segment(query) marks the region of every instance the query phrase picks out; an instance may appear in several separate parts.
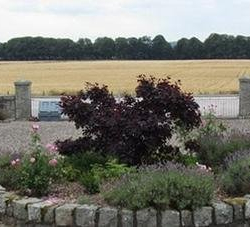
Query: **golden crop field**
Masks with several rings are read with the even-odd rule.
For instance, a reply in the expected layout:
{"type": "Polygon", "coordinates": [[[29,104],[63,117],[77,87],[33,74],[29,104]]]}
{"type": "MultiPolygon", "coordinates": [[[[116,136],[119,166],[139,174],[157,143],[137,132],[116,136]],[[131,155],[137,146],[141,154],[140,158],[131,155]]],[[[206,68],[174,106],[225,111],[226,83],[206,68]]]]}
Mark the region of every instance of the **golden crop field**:
{"type": "Polygon", "coordinates": [[[96,82],[108,85],[111,90],[115,93],[120,93],[125,92],[133,93],[136,83],[136,77],[141,74],[152,75],[163,78],[169,76],[174,80],[180,79],[182,83],[182,88],[186,91],[192,92],[196,94],[213,93],[233,93],[238,91],[238,79],[243,75],[250,74],[250,60],[190,60],[186,61],[61,61],[7,62],[0,62],[0,94],[13,93],[13,82],[21,79],[32,80],[32,93],[36,95],[57,93],[67,91],[77,91],[83,88],[85,82],[96,82]]]}

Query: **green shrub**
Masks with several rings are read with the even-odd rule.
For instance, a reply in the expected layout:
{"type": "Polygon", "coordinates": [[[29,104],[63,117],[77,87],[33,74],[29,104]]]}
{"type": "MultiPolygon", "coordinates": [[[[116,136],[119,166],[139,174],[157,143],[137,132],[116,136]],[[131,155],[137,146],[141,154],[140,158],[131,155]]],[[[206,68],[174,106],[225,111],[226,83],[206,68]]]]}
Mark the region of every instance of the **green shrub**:
{"type": "MultiPolygon", "coordinates": [[[[54,182],[60,178],[60,167],[51,165],[50,163],[51,159],[49,156],[41,154],[34,154],[33,152],[32,156],[28,155],[28,156],[24,158],[21,164],[22,165],[20,171],[20,184],[22,191],[27,191],[32,195],[38,196],[45,195],[48,191],[48,189],[52,182],[54,182]]],[[[55,164],[58,165],[60,164],[55,164]]]]}
{"type": "Polygon", "coordinates": [[[77,153],[69,156],[65,156],[62,171],[65,178],[69,181],[79,181],[85,188],[88,193],[92,194],[100,192],[100,187],[103,181],[109,179],[113,178],[117,178],[126,173],[130,171],[133,168],[128,167],[124,164],[120,164],[116,159],[106,156],[106,157],[94,152],[85,152],[83,153],[77,153]]]}
{"type": "Polygon", "coordinates": [[[67,181],[71,182],[76,181],[78,180],[80,175],[81,175],[81,171],[75,168],[71,165],[67,163],[63,162],[62,168],[61,171],[64,179],[67,181]]]}
{"type": "MultiPolygon", "coordinates": [[[[228,154],[227,147],[225,149],[225,145],[231,141],[225,141],[225,136],[227,128],[226,124],[225,124],[215,116],[215,106],[211,105],[205,112],[200,127],[196,128],[190,132],[181,127],[176,127],[176,135],[179,142],[183,147],[187,153],[183,158],[183,154],[175,160],[182,163],[186,165],[193,164],[197,162],[213,167],[220,165],[222,160],[228,154]],[[197,155],[193,155],[194,152],[197,155]]],[[[229,147],[232,145],[229,143],[229,147]]]]}
{"type": "Polygon", "coordinates": [[[100,192],[100,184],[101,182],[99,177],[95,175],[91,172],[85,172],[87,173],[83,173],[80,177],[79,181],[86,189],[88,193],[93,194],[100,192]]]}
{"type": "Polygon", "coordinates": [[[85,204],[90,205],[91,203],[91,202],[90,198],[85,195],[83,195],[79,197],[78,196],[77,203],[83,205],[85,204]]]}
{"type": "Polygon", "coordinates": [[[237,150],[246,149],[250,148],[250,141],[249,137],[240,133],[235,133],[229,132],[225,123],[224,123],[215,116],[215,106],[210,106],[205,113],[201,127],[195,130],[192,135],[188,139],[194,142],[188,143],[189,147],[195,147],[194,151],[197,153],[198,162],[208,166],[212,167],[214,171],[218,171],[221,167],[223,165],[223,161],[228,155],[237,150]]]}
{"type": "Polygon", "coordinates": [[[200,127],[199,132],[200,136],[222,136],[225,131],[226,133],[227,127],[223,122],[218,119],[217,118],[215,114],[216,113],[215,110],[216,106],[213,105],[209,106],[207,110],[206,109],[203,118],[202,127],[200,127]]]}
{"type": "Polygon", "coordinates": [[[121,164],[115,159],[112,160],[111,160],[104,164],[106,165],[94,164],[92,169],[93,170],[91,170],[94,175],[98,176],[98,178],[103,179],[119,178],[121,176],[125,174],[133,171],[133,167],[129,167],[125,164],[121,164]]]}
{"type": "Polygon", "coordinates": [[[198,159],[197,156],[195,156],[191,154],[181,154],[183,155],[179,155],[176,160],[177,162],[182,164],[186,166],[194,166],[198,163],[198,159]]]}
{"type": "Polygon", "coordinates": [[[242,195],[249,194],[250,192],[250,150],[246,150],[242,151],[238,151],[229,156],[225,161],[226,165],[226,169],[222,172],[221,177],[221,182],[222,188],[227,194],[232,195],[242,195]]]}
{"type": "Polygon", "coordinates": [[[48,191],[50,185],[54,182],[58,180],[62,177],[60,156],[57,154],[56,147],[52,144],[48,144],[46,150],[40,143],[40,137],[37,131],[39,127],[37,124],[32,126],[33,131],[31,135],[32,145],[30,149],[22,159],[17,163],[13,163],[13,168],[18,166],[19,170],[20,190],[26,193],[28,192],[30,195],[39,196],[45,195],[48,191]]]}
{"type": "Polygon", "coordinates": [[[250,140],[242,135],[241,137],[239,136],[235,137],[231,136],[226,139],[225,139],[221,137],[213,137],[209,136],[201,138],[199,142],[200,144],[200,149],[197,155],[199,162],[211,167],[215,170],[220,168],[223,164],[224,159],[229,155],[235,151],[239,150],[248,149],[250,148],[250,140]]]}
{"type": "Polygon", "coordinates": [[[135,210],[152,206],[158,209],[164,209],[168,207],[175,209],[194,209],[198,207],[204,206],[209,204],[213,196],[214,190],[215,188],[212,174],[204,170],[200,170],[182,167],[167,163],[171,166],[165,169],[157,168],[149,170],[141,170],[137,173],[130,174],[122,179],[112,190],[104,194],[106,201],[112,205],[124,207],[135,210]]]}
{"type": "Polygon", "coordinates": [[[11,158],[9,155],[2,155],[0,158],[0,184],[10,190],[17,189],[18,189],[18,184],[20,180],[19,173],[20,173],[19,168],[20,170],[19,166],[13,167],[11,164],[12,159],[11,158]]]}
{"type": "Polygon", "coordinates": [[[64,159],[65,165],[69,166],[69,165],[78,170],[82,172],[86,172],[91,170],[93,165],[96,164],[101,165],[105,165],[105,164],[109,159],[111,157],[106,157],[94,152],[89,151],[89,152],[80,153],[73,154],[69,156],[65,156],[65,161],[64,159]]]}
{"type": "Polygon", "coordinates": [[[82,185],[84,185],[88,193],[92,194],[100,192],[100,187],[103,181],[118,178],[127,173],[131,173],[134,169],[131,167],[129,167],[125,164],[121,164],[115,159],[113,159],[104,164],[105,165],[95,164],[93,165],[91,170],[82,174],[79,180],[82,185]]]}
{"type": "Polygon", "coordinates": [[[0,158],[0,168],[1,170],[5,168],[10,166],[11,162],[11,156],[9,155],[1,155],[0,158]]]}

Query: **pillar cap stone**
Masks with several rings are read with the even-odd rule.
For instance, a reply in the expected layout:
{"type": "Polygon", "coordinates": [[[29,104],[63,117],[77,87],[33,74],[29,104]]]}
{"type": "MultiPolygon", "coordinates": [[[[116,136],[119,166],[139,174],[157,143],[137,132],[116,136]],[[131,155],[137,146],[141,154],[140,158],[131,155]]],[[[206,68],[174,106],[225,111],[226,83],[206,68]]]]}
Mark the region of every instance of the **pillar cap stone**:
{"type": "Polygon", "coordinates": [[[250,80],[250,75],[245,75],[239,78],[240,83],[241,82],[246,82],[244,81],[249,82],[250,80]]]}
{"type": "Polygon", "coordinates": [[[28,86],[32,84],[32,82],[27,80],[19,80],[15,82],[14,81],[15,86],[28,86]]]}

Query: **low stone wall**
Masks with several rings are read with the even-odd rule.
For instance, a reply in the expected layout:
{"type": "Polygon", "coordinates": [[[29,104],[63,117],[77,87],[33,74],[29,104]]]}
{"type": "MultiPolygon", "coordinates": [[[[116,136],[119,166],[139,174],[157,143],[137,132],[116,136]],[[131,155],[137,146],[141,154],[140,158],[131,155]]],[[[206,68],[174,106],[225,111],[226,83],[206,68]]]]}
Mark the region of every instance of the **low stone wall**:
{"type": "Polygon", "coordinates": [[[100,207],[93,205],[70,204],[58,205],[36,198],[18,198],[14,195],[5,191],[5,189],[0,186],[0,221],[10,226],[31,227],[69,226],[78,227],[187,227],[201,227],[205,226],[216,227],[249,227],[250,219],[250,196],[246,196],[239,201],[241,202],[236,202],[232,199],[230,203],[220,202],[216,202],[211,206],[201,208],[192,212],[187,210],[179,211],[173,210],[157,211],[151,208],[146,209],[135,212],[129,210],[107,207],[100,207]]]}
{"type": "Polygon", "coordinates": [[[15,95],[11,96],[0,96],[0,111],[3,112],[7,119],[24,120],[28,120],[31,116],[31,82],[29,81],[18,81],[14,83],[15,85],[15,95]]]}
{"type": "Polygon", "coordinates": [[[6,117],[11,119],[15,119],[15,96],[0,96],[0,111],[4,111],[3,112],[6,116],[6,117]]]}

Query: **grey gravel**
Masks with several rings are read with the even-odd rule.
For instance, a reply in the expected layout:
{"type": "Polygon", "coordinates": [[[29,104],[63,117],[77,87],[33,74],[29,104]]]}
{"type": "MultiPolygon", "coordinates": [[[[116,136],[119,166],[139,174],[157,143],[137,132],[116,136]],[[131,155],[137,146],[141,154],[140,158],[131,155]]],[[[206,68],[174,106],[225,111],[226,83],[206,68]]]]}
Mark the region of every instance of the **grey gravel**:
{"type": "Polygon", "coordinates": [[[243,134],[248,134],[249,136],[250,132],[250,119],[229,119],[231,120],[227,119],[229,120],[223,120],[224,123],[231,129],[232,129],[233,132],[239,132],[243,134]]]}
{"type": "Polygon", "coordinates": [[[1,222],[0,223],[0,227],[11,227],[4,224],[1,222]]]}
{"type": "MultiPolygon", "coordinates": [[[[29,149],[30,139],[31,127],[34,122],[20,121],[15,121],[7,123],[0,123],[0,153],[17,153],[24,152],[29,149]]],[[[73,122],[63,121],[57,122],[35,122],[35,124],[39,124],[40,126],[39,132],[41,136],[42,142],[45,146],[47,143],[51,143],[59,139],[63,140],[71,137],[76,138],[81,135],[81,130],[76,129],[73,122]]],[[[234,131],[238,131],[245,134],[250,134],[250,119],[235,119],[231,120],[225,120],[224,122],[234,131]]]]}
{"type": "Polygon", "coordinates": [[[31,132],[31,128],[33,124],[37,124],[40,126],[39,133],[41,137],[42,144],[45,145],[48,143],[52,143],[59,139],[63,140],[71,137],[76,138],[81,135],[81,131],[75,129],[74,123],[65,121],[53,122],[38,122],[16,121],[6,123],[0,123],[0,153],[21,153],[26,151],[29,149],[31,138],[30,139],[31,132]]]}

